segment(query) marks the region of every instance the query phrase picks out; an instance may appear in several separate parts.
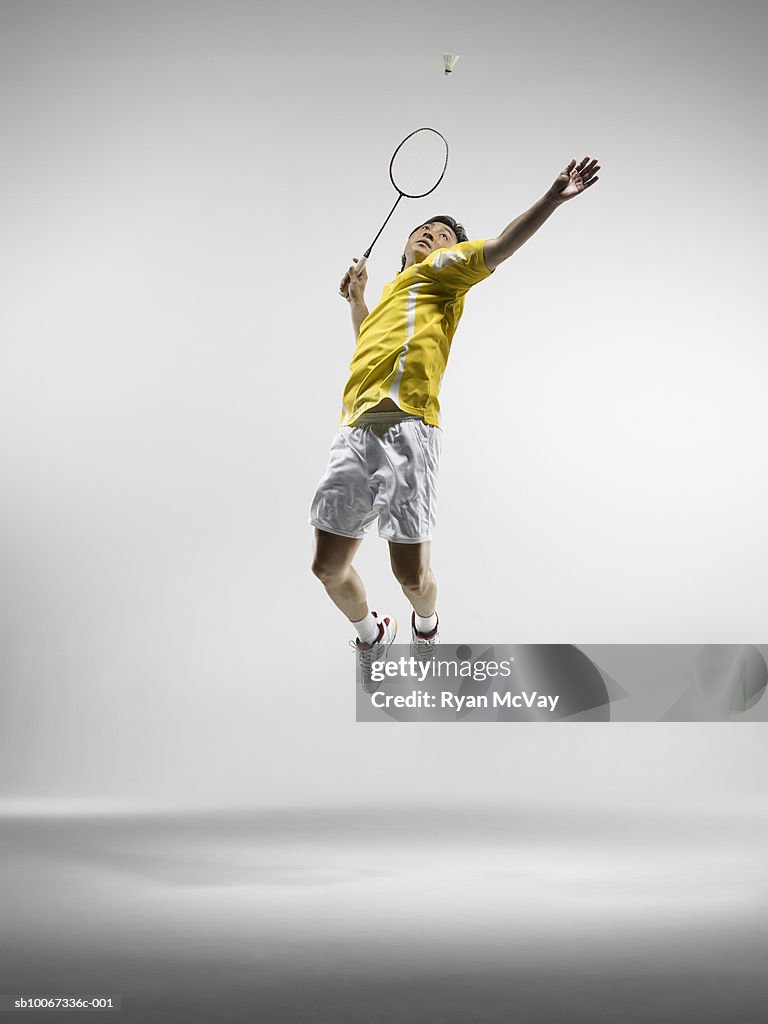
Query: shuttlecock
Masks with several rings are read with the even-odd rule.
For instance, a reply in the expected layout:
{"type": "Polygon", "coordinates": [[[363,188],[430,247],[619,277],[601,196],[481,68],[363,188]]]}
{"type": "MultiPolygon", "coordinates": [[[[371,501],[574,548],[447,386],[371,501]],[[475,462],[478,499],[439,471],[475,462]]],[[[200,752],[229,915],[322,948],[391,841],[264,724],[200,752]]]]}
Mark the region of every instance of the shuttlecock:
{"type": "Polygon", "coordinates": [[[459,55],[449,54],[443,54],[444,70],[445,75],[451,74],[455,65],[459,58],[459,55]]]}

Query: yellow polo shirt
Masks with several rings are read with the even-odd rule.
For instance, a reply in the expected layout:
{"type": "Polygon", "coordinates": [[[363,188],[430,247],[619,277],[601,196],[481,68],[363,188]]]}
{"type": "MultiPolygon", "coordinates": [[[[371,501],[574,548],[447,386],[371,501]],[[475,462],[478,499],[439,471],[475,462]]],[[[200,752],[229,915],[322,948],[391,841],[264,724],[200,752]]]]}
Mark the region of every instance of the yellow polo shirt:
{"type": "Polygon", "coordinates": [[[341,425],[353,425],[360,416],[389,396],[403,411],[420,416],[429,424],[440,425],[439,389],[447,363],[453,337],[463,311],[465,296],[468,289],[491,274],[483,259],[484,240],[463,242],[431,253],[423,261],[406,269],[384,287],[380,301],[362,323],[343,396],[341,425]]]}

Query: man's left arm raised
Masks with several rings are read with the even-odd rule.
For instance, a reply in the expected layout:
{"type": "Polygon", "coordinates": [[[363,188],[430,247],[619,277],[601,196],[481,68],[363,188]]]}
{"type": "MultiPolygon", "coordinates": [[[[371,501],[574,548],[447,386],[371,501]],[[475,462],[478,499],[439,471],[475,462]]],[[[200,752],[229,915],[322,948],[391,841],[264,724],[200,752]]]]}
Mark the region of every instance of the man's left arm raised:
{"type": "Polygon", "coordinates": [[[515,219],[495,238],[488,239],[485,243],[483,253],[484,261],[491,271],[508,258],[528,240],[544,223],[559,206],[583,192],[598,181],[597,172],[601,169],[597,161],[586,156],[577,164],[575,158],[566,166],[546,193],[529,209],[515,219]]]}

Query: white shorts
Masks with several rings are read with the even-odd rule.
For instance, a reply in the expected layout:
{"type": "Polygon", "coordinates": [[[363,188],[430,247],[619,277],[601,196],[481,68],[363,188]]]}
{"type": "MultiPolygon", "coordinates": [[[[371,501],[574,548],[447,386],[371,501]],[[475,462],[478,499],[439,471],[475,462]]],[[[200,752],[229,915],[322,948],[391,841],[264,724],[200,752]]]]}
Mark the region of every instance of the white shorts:
{"type": "Polygon", "coordinates": [[[417,417],[395,413],[374,413],[363,417],[353,426],[340,426],[333,440],[327,469],[318,486],[312,503],[309,522],[312,526],[334,534],[359,539],[377,518],[380,538],[401,543],[420,543],[431,540],[436,516],[438,472],[442,440],[442,428],[429,425],[417,417]]]}

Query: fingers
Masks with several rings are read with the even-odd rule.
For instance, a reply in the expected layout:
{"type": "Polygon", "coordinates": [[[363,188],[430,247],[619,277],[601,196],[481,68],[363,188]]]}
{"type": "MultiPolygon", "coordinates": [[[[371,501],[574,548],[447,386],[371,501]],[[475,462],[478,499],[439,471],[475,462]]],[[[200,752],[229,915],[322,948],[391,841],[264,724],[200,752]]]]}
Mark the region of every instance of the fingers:
{"type": "Polygon", "coordinates": [[[573,160],[570,166],[569,176],[573,185],[581,192],[599,180],[597,173],[601,168],[596,158],[591,158],[587,155],[582,158],[576,166],[573,160]]]}
{"type": "Polygon", "coordinates": [[[576,172],[580,174],[583,179],[587,179],[598,170],[600,169],[597,159],[592,159],[588,156],[584,156],[576,167],[576,172]]]}
{"type": "Polygon", "coordinates": [[[349,293],[349,288],[351,280],[349,269],[342,278],[339,287],[339,293],[341,296],[349,301],[350,296],[349,293]]]}
{"type": "Polygon", "coordinates": [[[362,297],[364,288],[367,281],[367,272],[364,262],[361,268],[356,267],[360,258],[354,257],[352,263],[342,278],[339,287],[339,291],[340,295],[349,301],[353,296],[353,292],[358,297],[362,297]]]}
{"type": "Polygon", "coordinates": [[[591,158],[587,154],[578,163],[574,157],[560,174],[570,176],[574,170],[585,181],[591,178],[600,168],[597,158],[591,158]]]}
{"type": "Polygon", "coordinates": [[[367,270],[364,262],[361,266],[359,265],[350,267],[350,271],[351,279],[356,282],[359,282],[361,287],[364,288],[367,281],[367,270]]]}
{"type": "Polygon", "coordinates": [[[354,265],[358,263],[358,258],[353,258],[353,263],[349,267],[342,279],[342,283],[349,280],[353,274],[357,277],[364,271],[358,272],[356,266],[354,265]]]}
{"type": "Polygon", "coordinates": [[[357,261],[357,259],[353,257],[353,263],[348,269],[345,273],[341,280],[340,287],[340,291],[344,291],[346,287],[350,283],[351,277],[355,269],[354,265],[357,261]]]}
{"type": "Polygon", "coordinates": [[[584,166],[580,173],[583,179],[585,180],[591,177],[596,171],[600,169],[599,165],[596,159],[593,159],[584,166]]]}

